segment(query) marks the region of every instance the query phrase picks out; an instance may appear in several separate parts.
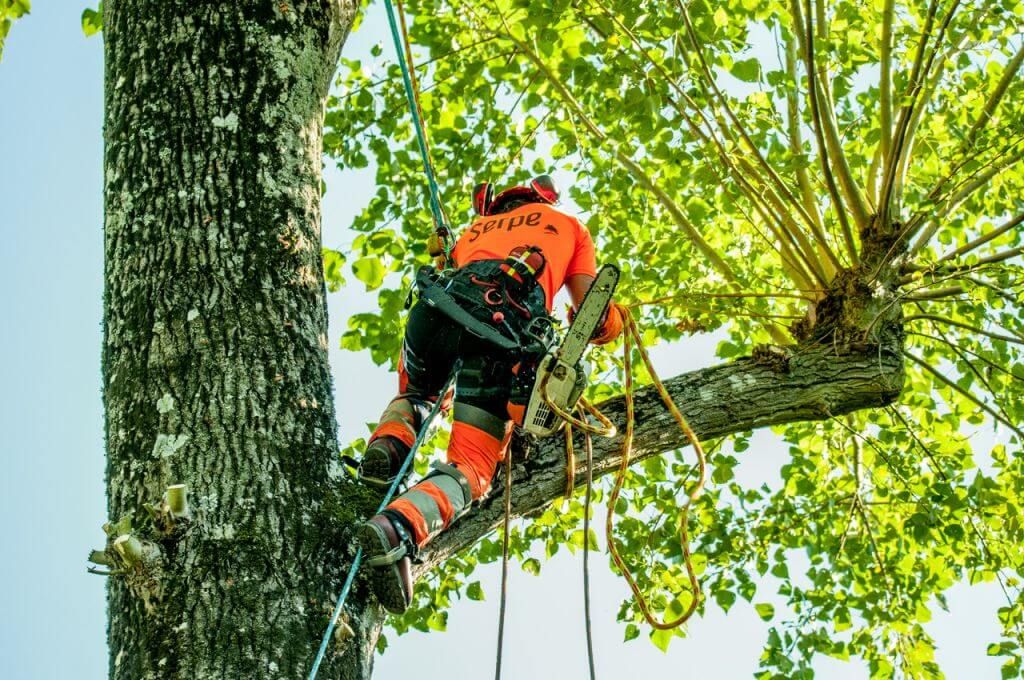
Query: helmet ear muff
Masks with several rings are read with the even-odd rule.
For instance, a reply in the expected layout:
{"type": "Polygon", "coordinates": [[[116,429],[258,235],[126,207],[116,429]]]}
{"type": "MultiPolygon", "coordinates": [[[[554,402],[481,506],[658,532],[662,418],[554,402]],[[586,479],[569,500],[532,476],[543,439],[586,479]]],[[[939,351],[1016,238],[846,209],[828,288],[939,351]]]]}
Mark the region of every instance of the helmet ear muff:
{"type": "Polygon", "coordinates": [[[560,193],[553,179],[550,175],[544,174],[533,178],[530,182],[530,187],[540,199],[549,204],[555,204],[559,201],[560,193]]]}
{"type": "Polygon", "coordinates": [[[474,187],[472,199],[474,210],[477,215],[484,216],[489,215],[490,213],[494,198],[494,187],[492,183],[484,181],[479,183],[474,187]]]}

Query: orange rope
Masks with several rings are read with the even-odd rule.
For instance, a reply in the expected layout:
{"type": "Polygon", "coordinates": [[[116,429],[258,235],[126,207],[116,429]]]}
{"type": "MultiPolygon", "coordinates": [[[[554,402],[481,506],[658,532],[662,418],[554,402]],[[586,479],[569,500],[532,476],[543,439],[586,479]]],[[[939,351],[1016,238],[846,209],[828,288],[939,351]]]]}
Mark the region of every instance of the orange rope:
{"type": "Polygon", "coordinates": [[[565,497],[567,500],[571,498],[574,488],[575,482],[575,474],[576,462],[573,441],[573,432],[572,425],[567,423],[564,428],[566,455],[566,486],[565,497]]]}
{"type": "Polygon", "coordinates": [[[691,508],[702,492],[706,481],[706,456],[700,441],[676,406],[654,369],[632,315],[627,313],[625,317],[626,327],[623,346],[624,358],[626,425],[621,462],[609,500],[606,524],[606,536],[611,556],[633,592],[638,606],[646,621],[655,629],[666,630],[678,627],[687,621],[696,609],[701,599],[701,589],[693,566],[689,543],[688,521],[691,508]],[[637,348],[658,393],[679,426],[693,446],[697,456],[698,470],[698,480],[688,494],[680,519],[680,542],[692,596],[691,602],[682,615],[672,621],[659,621],[655,619],[643,594],[618,551],[613,535],[614,509],[625,479],[632,451],[634,430],[634,391],[631,359],[632,341],[636,342],[637,348]]]}
{"type": "Polygon", "coordinates": [[[542,398],[551,410],[568,424],[586,432],[604,437],[614,436],[616,430],[610,420],[595,407],[584,399],[579,399],[582,406],[601,423],[600,427],[592,425],[584,420],[577,418],[554,402],[549,395],[548,386],[552,373],[548,372],[543,378],[540,386],[542,398]]]}
{"type": "MultiPolygon", "coordinates": [[[[706,455],[699,439],[677,407],[655,370],[635,321],[628,308],[624,308],[623,360],[626,421],[621,461],[609,500],[606,524],[606,536],[611,556],[633,592],[638,606],[646,621],[655,629],[666,630],[678,627],[689,619],[699,604],[702,595],[699,582],[692,562],[688,524],[691,507],[701,494],[706,482],[707,470],[706,455]],[[623,486],[632,451],[635,424],[632,352],[634,342],[644,364],[660,397],[693,447],[697,456],[698,481],[689,492],[681,513],[679,531],[682,554],[689,581],[692,598],[688,607],[680,617],[670,621],[659,621],[654,618],[647,601],[618,551],[613,535],[615,506],[623,486]]],[[[579,427],[588,437],[591,433],[609,437],[615,435],[615,426],[593,405],[581,397],[580,406],[598,419],[602,427],[596,427],[562,409],[550,399],[547,390],[548,374],[541,385],[542,395],[549,408],[565,421],[566,471],[566,498],[570,497],[574,489],[576,460],[572,437],[572,427],[579,427]]]]}

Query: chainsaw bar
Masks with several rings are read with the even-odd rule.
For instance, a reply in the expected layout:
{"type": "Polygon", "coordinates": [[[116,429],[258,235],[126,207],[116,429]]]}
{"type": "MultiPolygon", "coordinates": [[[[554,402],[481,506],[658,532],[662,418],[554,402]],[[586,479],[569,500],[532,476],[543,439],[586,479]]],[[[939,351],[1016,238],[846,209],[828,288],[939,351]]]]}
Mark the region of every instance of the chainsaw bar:
{"type": "Polygon", "coordinates": [[[538,366],[532,391],[524,414],[523,428],[533,436],[546,437],[558,431],[565,423],[556,417],[548,401],[564,410],[572,410],[584,387],[588,371],[580,360],[592,336],[600,323],[617,285],[620,271],[612,265],[605,265],[598,274],[584,298],[562,341],[556,348],[552,348],[538,366]]]}
{"type": "Polygon", "coordinates": [[[556,354],[557,360],[569,366],[575,366],[580,360],[600,322],[617,286],[621,274],[615,265],[607,264],[601,268],[583,300],[556,354]]]}

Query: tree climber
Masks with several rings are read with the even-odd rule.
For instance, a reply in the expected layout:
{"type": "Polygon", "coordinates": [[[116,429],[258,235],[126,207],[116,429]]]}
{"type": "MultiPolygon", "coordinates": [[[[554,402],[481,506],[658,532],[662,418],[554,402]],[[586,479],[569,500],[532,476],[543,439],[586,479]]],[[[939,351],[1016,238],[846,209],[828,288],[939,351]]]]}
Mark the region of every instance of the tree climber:
{"type": "MultiPolygon", "coordinates": [[[[461,236],[451,254],[456,269],[449,275],[424,266],[416,276],[422,297],[409,311],[399,365],[399,394],[384,411],[361,460],[360,475],[368,483],[387,487],[398,474],[430,409],[458,362],[454,402],[454,420],[445,463],[435,462],[431,473],[358,528],[358,539],[365,552],[375,593],[383,606],[392,613],[401,613],[410,605],[412,592],[411,563],[418,551],[488,492],[497,466],[506,454],[514,423],[520,424],[532,384],[522,340],[550,330],[549,316],[555,294],[565,285],[576,310],[594,280],[596,269],[594,245],[587,229],[575,218],[553,208],[560,196],[550,176],[540,175],[525,185],[511,187],[494,196],[492,184],[483,183],[474,188],[473,205],[479,216],[461,236]],[[449,304],[424,299],[431,290],[449,304]]],[[[623,315],[613,303],[590,342],[606,344],[622,333],[623,315]]]]}

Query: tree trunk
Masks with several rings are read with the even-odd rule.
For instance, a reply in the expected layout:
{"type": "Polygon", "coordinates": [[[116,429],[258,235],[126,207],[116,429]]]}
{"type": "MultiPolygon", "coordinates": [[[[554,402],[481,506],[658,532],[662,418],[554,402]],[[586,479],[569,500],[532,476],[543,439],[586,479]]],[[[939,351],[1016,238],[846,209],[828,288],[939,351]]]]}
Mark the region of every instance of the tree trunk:
{"type": "MultiPolygon", "coordinates": [[[[354,551],[345,536],[354,521],[373,510],[374,493],[333,476],[337,451],[329,371],[319,225],[322,109],[338,54],[354,16],[355,0],[202,3],[107,0],[104,17],[106,76],[104,401],[106,409],[110,543],[95,559],[113,568],[109,594],[111,678],[302,678],[307,672],[354,551]],[[187,485],[191,512],[161,502],[168,485],[187,485]]],[[[903,385],[899,337],[855,348],[810,340],[790,354],[768,353],[672,379],[668,387],[703,439],[796,420],[818,419],[891,402],[903,385]]],[[[352,638],[334,640],[320,677],[368,680],[384,615],[357,578],[341,628],[352,638]]],[[[560,444],[549,441],[517,469],[513,510],[518,516],[538,509],[563,493],[565,472],[560,444]]],[[[637,460],[686,444],[652,392],[638,394],[637,460]]],[[[491,530],[500,518],[499,490],[431,547],[421,571],[491,530]]],[[[597,441],[595,474],[617,467],[621,439],[597,441]]],[[[622,402],[614,400],[602,406],[622,427],[622,402]]]]}
{"type": "Polygon", "coordinates": [[[320,237],[321,136],[324,100],[357,5],[353,0],[216,2],[107,0],[104,19],[106,69],[105,168],[105,315],[103,359],[110,520],[130,517],[145,559],[114,558],[128,572],[109,581],[111,678],[297,678],[305,675],[343,566],[337,554],[324,552],[337,542],[321,511],[337,450],[328,361],[320,237]],[[148,519],[143,504],[158,505],[167,485],[186,484],[191,504],[191,520],[148,519]]]}

